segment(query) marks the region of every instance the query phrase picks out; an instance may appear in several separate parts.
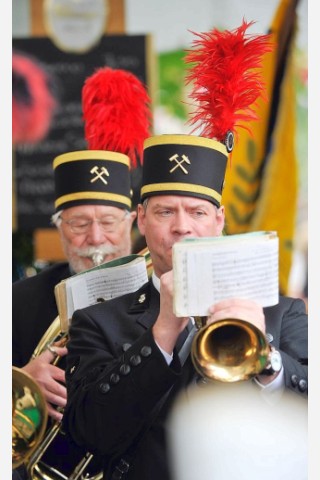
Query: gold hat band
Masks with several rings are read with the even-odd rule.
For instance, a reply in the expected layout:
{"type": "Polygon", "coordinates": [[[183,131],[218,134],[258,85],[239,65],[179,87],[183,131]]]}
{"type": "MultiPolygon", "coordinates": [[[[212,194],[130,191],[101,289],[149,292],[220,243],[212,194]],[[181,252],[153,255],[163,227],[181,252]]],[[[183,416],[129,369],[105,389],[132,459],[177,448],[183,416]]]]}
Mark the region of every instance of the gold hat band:
{"type": "Polygon", "coordinates": [[[85,192],[79,192],[62,196],[58,198],[55,202],[55,208],[58,209],[60,205],[69,202],[77,200],[99,200],[112,201],[125,204],[130,209],[132,203],[130,199],[122,195],[109,193],[97,192],[92,192],[89,191],[85,192]]]}
{"type": "Polygon", "coordinates": [[[215,199],[220,203],[221,201],[221,195],[213,189],[199,185],[190,184],[186,183],[176,183],[159,183],[146,185],[141,188],[141,197],[149,193],[162,192],[166,191],[170,195],[169,191],[179,191],[189,193],[187,192],[194,193],[205,195],[215,199]]]}

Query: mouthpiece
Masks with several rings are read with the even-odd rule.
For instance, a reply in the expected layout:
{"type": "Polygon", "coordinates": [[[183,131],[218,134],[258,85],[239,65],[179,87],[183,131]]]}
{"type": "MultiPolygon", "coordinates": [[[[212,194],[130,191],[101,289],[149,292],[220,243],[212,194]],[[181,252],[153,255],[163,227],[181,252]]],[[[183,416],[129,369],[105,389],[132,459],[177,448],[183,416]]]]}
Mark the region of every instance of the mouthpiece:
{"type": "Polygon", "coordinates": [[[101,251],[97,251],[93,253],[92,258],[91,256],[94,266],[100,266],[104,259],[104,256],[101,251]]]}

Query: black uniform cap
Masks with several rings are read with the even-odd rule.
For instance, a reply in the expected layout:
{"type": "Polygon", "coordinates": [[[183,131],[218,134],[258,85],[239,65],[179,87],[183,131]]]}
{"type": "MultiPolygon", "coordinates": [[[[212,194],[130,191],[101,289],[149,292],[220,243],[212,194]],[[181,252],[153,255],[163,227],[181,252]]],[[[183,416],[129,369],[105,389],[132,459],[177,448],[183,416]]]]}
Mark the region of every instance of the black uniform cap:
{"type": "Polygon", "coordinates": [[[226,147],[218,141],[197,136],[180,134],[165,134],[148,138],[144,143],[143,174],[141,193],[141,203],[150,196],[161,195],[175,195],[190,196],[205,199],[219,207],[221,203],[221,197],[223,188],[228,155],[226,147]]]}
{"type": "Polygon", "coordinates": [[[106,205],[112,205],[120,208],[131,209],[132,200],[131,202],[132,194],[130,180],[130,161],[128,156],[122,153],[99,150],[84,150],[71,152],[60,155],[55,158],[53,163],[55,186],[55,209],[57,211],[79,205],[89,204],[106,205]]]}

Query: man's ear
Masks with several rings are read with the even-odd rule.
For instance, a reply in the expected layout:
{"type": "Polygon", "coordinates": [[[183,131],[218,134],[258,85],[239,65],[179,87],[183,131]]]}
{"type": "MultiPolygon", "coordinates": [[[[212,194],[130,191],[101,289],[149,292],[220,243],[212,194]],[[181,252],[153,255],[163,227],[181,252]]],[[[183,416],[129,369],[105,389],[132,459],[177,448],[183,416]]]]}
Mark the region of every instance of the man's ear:
{"type": "Polygon", "coordinates": [[[218,210],[217,208],[217,223],[219,230],[219,232],[221,235],[224,229],[225,223],[225,210],[224,206],[220,206],[218,210]]]}
{"type": "Polygon", "coordinates": [[[138,204],[138,209],[137,224],[140,232],[144,237],[145,233],[145,210],[142,204],[138,204]]]}
{"type": "Polygon", "coordinates": [[[137,217],[137,212],[135,211],[131,211],[130,213],[131,221],[131,226],[137,217]]]}

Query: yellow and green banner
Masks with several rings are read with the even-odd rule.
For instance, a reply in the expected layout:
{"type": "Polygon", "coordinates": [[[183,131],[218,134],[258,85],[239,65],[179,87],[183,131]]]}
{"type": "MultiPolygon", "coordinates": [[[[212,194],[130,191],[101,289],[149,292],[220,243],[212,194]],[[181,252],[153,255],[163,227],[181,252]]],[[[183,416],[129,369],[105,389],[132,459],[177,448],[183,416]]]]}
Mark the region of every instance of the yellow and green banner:
{"type": "Polygon", "coordinates": [[[222,201],[226,209],[226,234],[233,234],[259,230],[277,230],[279,238],[279,280],[281,293],[286,295],[292,259],[298,196],[298,162],[296,152],[296,104],[293,68],[293,51],[295,44],[297,15],[296,10],[298,1],[294,0],[280,0],[271,25],[270,30],[275,47],[273,52],[266,54],[263,63],[263,74],[267,89],[269,102],[259,100],[256,111],[259,117],[258,121],[251,122],[252,137],[244,128],[239,133],[239,138],[232,153],[232,157],[228,167],[222,201]]]}

